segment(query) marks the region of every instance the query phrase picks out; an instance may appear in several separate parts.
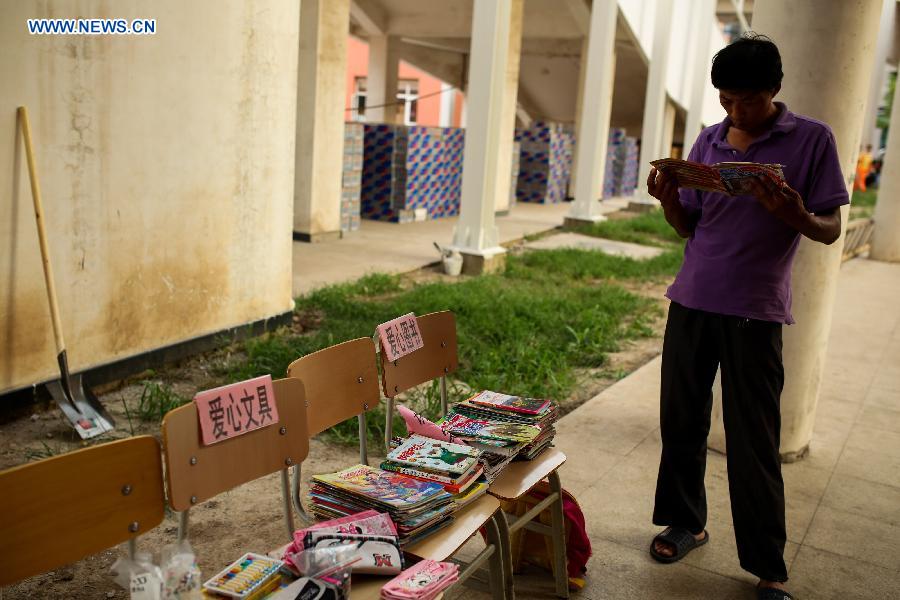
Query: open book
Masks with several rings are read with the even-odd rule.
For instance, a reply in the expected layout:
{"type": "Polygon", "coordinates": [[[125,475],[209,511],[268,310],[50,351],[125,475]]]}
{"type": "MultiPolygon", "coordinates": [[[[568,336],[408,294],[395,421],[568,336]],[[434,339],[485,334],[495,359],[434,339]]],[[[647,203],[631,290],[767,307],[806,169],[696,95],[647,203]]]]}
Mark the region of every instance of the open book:
{"type": "Polygon", "coordinates": [[[750,193],[750,181],[755,178],[769,177],[778,182],[784,182],[783,165],[746,162],[722,162],[710,165],[684,160],[667,158],[651,161],[652,165],[661,171],[675,176],[680,187],[716,192],[734,196],[750,193]]]}

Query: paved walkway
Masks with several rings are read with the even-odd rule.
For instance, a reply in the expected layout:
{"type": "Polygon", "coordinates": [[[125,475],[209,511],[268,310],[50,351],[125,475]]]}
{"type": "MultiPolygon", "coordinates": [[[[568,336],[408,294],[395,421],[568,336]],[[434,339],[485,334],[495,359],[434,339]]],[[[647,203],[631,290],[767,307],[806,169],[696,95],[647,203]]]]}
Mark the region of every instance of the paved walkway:
{"type": "MultiPolygon", "coordinates": [[[[792,593],[803,599],[900,598],[900,300],[900,266],[856,258],[842,267],[816,424],[809,458],[784,466],[789,540],[786,551],[792,593]]],[[[660,447],[658,424],[659,357],[563,418],[556,441],[569,458],[562,475],[563,485],[575,493],[586,514],[595,554],[589,565],[588,586],[577,597],[594,600],[659,598],[710,599],[752,599],[754,579],[739,568],[731,524],[725,456],[710,452],[707,471],[710,543],[691,553],[683,562],[660,566],[649,557],[648,546],[656,530],[650,523],[660,447]]],[[[517,596],[547,598],[547,593],[527,592],[520,583],[517,596]]]]}
{"type": "MultiPolygon", "coordinates": [[[[417,269],[437,261],[439,256],[432,242],[445,246],[452,242],[454,229],[458,220],[454,217],[400,225],[377,221],[363,220],[360,230],[350,233],[345,238],[317,243],[293,242],[293,293],[295,297],[327,284],[353,280],[372,271],[375,264],[380,272],[401,273],[417,269]]],[[[503,244],[560,226],[571,208],[569,203],[550,205],[520,203],[512,208],[509,215],[496,218],[500,239],[503,244]]],[[[601,204],[601,212],[611,212],[625,207],[628,199],[608,199],[601,204]]]]}

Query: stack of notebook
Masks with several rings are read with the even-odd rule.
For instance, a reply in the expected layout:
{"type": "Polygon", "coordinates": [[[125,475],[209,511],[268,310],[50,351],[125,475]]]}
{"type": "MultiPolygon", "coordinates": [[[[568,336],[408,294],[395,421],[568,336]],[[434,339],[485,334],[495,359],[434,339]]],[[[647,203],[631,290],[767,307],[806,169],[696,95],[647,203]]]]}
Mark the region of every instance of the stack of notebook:
{"type": "Polygon", "coordinates": [[[422,480],[441,484],[449,493],[458,494],[467,490],[482,476],[483,468],[480,463],[481,451],[473,447],[429,438],[419,435],[411,435],[397,447],[390,451],[381,466],[382,469],[402,474],[422,480]]]}
{"type": "Polygon", "coordinates": [[[485,451],[485,474],[491,482],[498,471],[514,458],[532,459],[552,444],[555,433],[554,424],[559,414],[558,406],[553,401],[483,391],[454,406],[450,415],[439,425],[448,433],[465,441],[485,451]]]}
{"type": "Polygon", "coordinates": [[[320,518],[333,518],[358,513],[370,509],[388,513],[396,525],[401,546],[415,542],[453,521],[451,514],[457,507],[452,494],[446,491],[441,484],[413,478],[402,474],[362,465],[357,465],[338,472],[314,476],[310,493],[313,513],[320,518]]]}

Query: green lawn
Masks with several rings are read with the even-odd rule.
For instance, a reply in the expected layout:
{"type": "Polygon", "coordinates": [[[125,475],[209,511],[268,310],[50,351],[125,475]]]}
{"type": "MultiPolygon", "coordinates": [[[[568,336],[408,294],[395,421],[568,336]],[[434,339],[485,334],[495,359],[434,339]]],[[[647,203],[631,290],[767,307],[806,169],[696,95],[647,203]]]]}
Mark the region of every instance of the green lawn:
{"type": "Polygon", "coordinates": [[[857,191],[853,191],[851,199],[850,215],[850,219],[871,218],[874,212],[874,207],[877,201],[878,189],[869,189],[865,192],[857,191]]]}
{"type": "MultiPolygon", "coordinates": [[[[461,367],[455,377],[465,385],[452,387],[452,400],[463,399],[467,387],[551,398],[567,398],[576,384],[576,369],[603,367],[608,353],[618,350],[620,342],[651,334],[649,324],[659,313],[652,300],[627,291],[620,282],[672,277],[681,262],[681,245],[657,212],[626,220],[603,222],[589,234],[666,246],[665,254],[643,262],[584,250],[529,251],[509,256],[504,273],[414,284],[398,276],[371,274],[351,283],[329,286],[297,299],[296,312],[303,321],[315,323],[311,331],[298,334],[285,330],[243,342],[247,359],[231,367],[225,375],[234,381],[269,373],[281,377],[291,360],[348,339],[371,336],[378,324],[409,312],[420,314],[449,309],[456,313],[461,367]]],[[[413,399],[423,411],[435,417],[438,404],[436,386],[413,399]]],[[[383,412],[375,410],[369,420],[370,434],[376,440],[383,434],[383,412]]],[[[340,439],[356,440],[354,422],[331,432],[340,439]]]]}

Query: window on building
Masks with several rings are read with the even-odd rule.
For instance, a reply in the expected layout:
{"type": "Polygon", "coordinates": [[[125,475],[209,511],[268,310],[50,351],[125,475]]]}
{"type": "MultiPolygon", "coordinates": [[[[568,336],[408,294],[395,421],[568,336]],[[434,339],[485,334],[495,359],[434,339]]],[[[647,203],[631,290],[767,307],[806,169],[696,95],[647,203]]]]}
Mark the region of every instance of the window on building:
{"type": "MultiPolygon", "coordinates": [[[[398,103],[397,110],[402,110],[403,124],[408,125],[414,125],[417,120],[418,80],[412,79],[400,79],[398,83],[398,89],[396,97],[398,103]]],[[[366,121],[367,93],[367,77],[356,77],[354,83],[354,89],[351,99],[351,121],[366,121]]]]}

